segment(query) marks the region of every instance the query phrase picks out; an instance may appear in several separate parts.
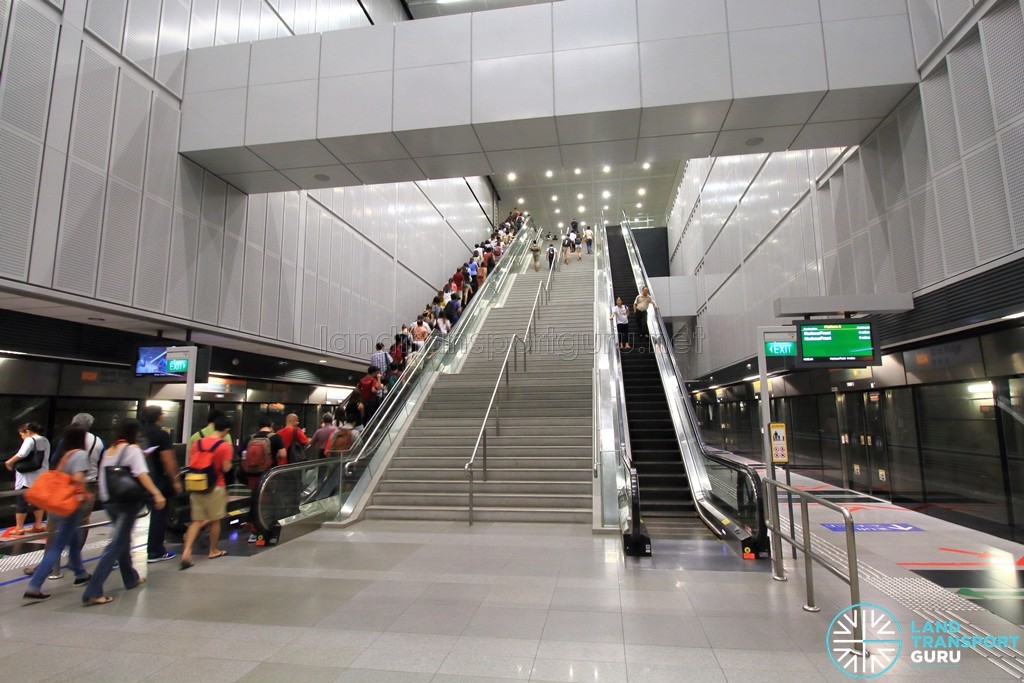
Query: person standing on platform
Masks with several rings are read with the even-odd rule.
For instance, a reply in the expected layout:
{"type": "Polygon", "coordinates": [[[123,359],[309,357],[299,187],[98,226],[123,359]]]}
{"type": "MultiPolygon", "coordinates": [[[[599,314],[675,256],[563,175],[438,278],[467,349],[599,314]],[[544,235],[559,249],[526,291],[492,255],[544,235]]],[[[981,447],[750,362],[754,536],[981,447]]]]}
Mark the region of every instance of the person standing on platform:
{"type": "MultiPolygon", "coordinates": [[[[146,405],[141,412],[142,422],[140,433],[142,447],[145,454],[148,470],[154,484],[166,500],[183,494],[182,485],[178,478],[178,465],[174,452],[170,435],[161,426],[163,411],[159,405],[146,405]]],[[[176,553],[167,550],[165,543],[168,511],[166,505],[158,508],[150,502],[150,515],[147,549],[147,563],[153,563],[170,560],[176,558],[176,553]]]]}
{"type": "Polygon", "coordinates": [[[191,521],[185,536],[180,567],[183,571],[193,566],[192,551],[196,539],[204,527],[209,527],[209,559],[216,559],[228,554],[227,551],[217,548],[222,520],[226,515],[227,500],[226,485],[224,474],[231,470],[233,454],[230,436],[231,422],[227,417],[221,416],[215,420],[212,433],[198,440],[193,447],[190,456],[190,462],[200,463],[204,467],[213,467],[216,474],[215,484],[212,489],[201,493],[191,493],[189,497],[191,509],[191,521]],[[203,459],[209,453],[209,459],[203,459]]]}
{"type": "Polygon", "coordinates": [[[630,349],[629,338],[628,309],[623,303],[621,297],[616,297],[615,304],[613,308],[611,317],[615,322],[617,327],[618,341],[619,349],[626,350],[630,349]]]}
{"type": "Polygon", "coordinates": [[[8,470],[15,472],[15,488],[16,494],[15,513],[16,527],[6,533],[11,536],[23,536],[26,532],[24,525],[29,512],[33,512],[35,524],[30,530],[33,533],[42,533],[45,529],[43,522],[43,511],[32,506],[24,500],[24,490],[29,489],[41,473],[48,469],[50,450],[50,442],[40,434],[42,428],[37,424],[29,422],[18,426],[18,434],[23,440],[18,452],[6,460],[5,465],[8,470]],[[17,469],[17,463],[30,459],[34,463],[38,463],[38,467],[27,471],[17,469]]]}

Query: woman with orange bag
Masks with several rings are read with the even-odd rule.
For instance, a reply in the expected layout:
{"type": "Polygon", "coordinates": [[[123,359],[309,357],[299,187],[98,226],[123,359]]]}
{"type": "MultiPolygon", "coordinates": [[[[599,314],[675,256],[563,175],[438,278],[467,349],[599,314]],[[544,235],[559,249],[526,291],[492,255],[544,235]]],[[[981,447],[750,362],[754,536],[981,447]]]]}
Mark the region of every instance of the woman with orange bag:
{"type": "MultiPolygon", "coordinates": [[[[91,577],[83,565],[78,538],[82,505],[69,516],[61,517],[51,514],[57,525],[54,541],[47,547],[43,558],[32,575],[28,587],[22,598],[26,605],[49,600],[51,594],[43,593],[41,589],[52,568],[57,566],[64,548],[69,548],[69,566],[73,571],[75,576],[74,585],[78,586],[87,583],[91,577]]],[[[59,463],[56,469],[70,475],[74,483],[82,488],[81,503],[86,503],[85,476],[89,469],[88,454],[85,448],[87,430],[77,427],[69,427],[63,436],[59,463]]]]}

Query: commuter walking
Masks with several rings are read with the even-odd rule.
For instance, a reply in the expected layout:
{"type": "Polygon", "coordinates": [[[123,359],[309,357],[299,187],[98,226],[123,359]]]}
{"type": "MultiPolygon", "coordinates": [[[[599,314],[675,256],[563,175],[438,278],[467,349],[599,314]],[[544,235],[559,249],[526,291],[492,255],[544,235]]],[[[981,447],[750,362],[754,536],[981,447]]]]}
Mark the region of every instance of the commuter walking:
{"type": "Polygon", "coordinates": [[[611,319],[615,320],[617,328],[618,341],[619,349],[627,350],[631,348],[629,343],[628,334],[629,330],[628,317],[629,310],[623,303],[621,297],[616,297],[615,304],[612,310],[611,319]]]}
{"type": "Polygon", "coordinates": [[[201,492],[192,492],[189,496],[192,520],[185,535],[180,567],[183,570],[193,567],[192,553],[194,542],[203,528],[209,527],[209,559],[216,559],[228,554],[217,546],[220,533],[221,519],[226,516],[227,495],[224,474],[231,470],[233,451],[230,439],[231,421],[223,415],[215,421],[212,433],[196,442],[190,455],[190,468],[194,471],[202,470],[211,471],[214,480],[208,490],[201,492]]]}
{"type": "Polygon", "coordinates": [[[69,551],[69,567],[75,574],[74,586],[87,584],[91,578],[83,564],[78,539],[78,529],[83,509],[90,497],[86,489],[86,476],[90,468],[86,446],[86,430],[72,426],[65,431],[58,454],[59,459],[56,469],[70,475],[74,484],[79,487],[79,508],[65,518],[50,513],[50,519],[56,527],[55,534],[47,547],[42,560],[36,567],[29,581],[28,587],[23,596],[23,601],[27,604],[37,603],[50,599],[51,595],[42,592],[42,587],[50,572],[50,567],[59,567],[60,557],[66,547],[69,551]]]}
{"type": "Polygon", "coordinates": [[[105,549],[83,594],[82,601],[87,606],[107,604],[113,601],[113,597],[104,594],[104,584],[116,561],[126,590],[131,590],[146,582],[133,567],[131,552],[131,535],[137,516],[146,502],[140,497],[120,495],[119,490],[110,490],[111,470],[115,468],[126,468],[148,496],[152,497],[155,509],[163,509],[166,504],[166,499],[150,478],[144,454],[137,444],[141,426],[138,421],[129,419],[121,424],[116,441],[107,451],[100,462],[99,495],[111,521],[111,541],[105,549]]]}
{"type": "MultiPolygon", "coordinates": [[[[146,405],[141,412],[142,424],[140,431],[140,443],[146,456],[147,466],[154,484],[158,488],[166,500],[179,496],[183,493],[182,485],[178,478],[178,465],[169,433],[162,428],[163,410],[159,405],[146,405]]],[[[166,549],[166,537],[168,510],[166,506],[158,508],[152,503],[148,503],[150,510],[150,519],[147,543],[147,563],[155,563],[174,559],[177,554],[166,549]]]]}
{"type": "Polygon", "coordinates": [[[310,441],[309,450],[313,452],[317,457],[324,457],[328,446],[335,431],[333,414],[325,413],[322,417],[322,422],[320,427],[313,435],[310,441]]]}
{"type": "Polygon", "coordinates": [[[50,451],[50,442],[40,434],[42,429],[38,424],[29,422],[18,426],[18,434],[23,440],[18,452],[6,460],[5,465],[8,470],[15,472],[16,510],[15,515],[16,527],[6,533],[11,536],[23,536],[26,532],[24,525],[29,512],[33,513],[35,524],[28,530],[34,533],[41,533],[46,530],[43,524],[43,511],[29,504],[24,498],[24,493],[48,467],[50,451]]]}
{"type": "Polygon", "coordinates": [[[594,234],[593,231],[589,225],[587,225],[584,231],[584,237],[586,244],[587,254],[592,254],[593,242],[593,238],[594,234]]]}
{"type": "Polygon", "coordinates": [[[385,345],[381,342],[376,343],[376,350],[371,356],[370,364],[384,371],[390,368],[391,363],[389,354],[385,349],[385,345]]]}
{"type": "Polygon", "coordinates": [[[533,240],[530,248],[530,252],[532,257],[533,264],[535,272],[539,272],[539,267],[540,253],[541,249],[537,242],[537,240],[533,240]]]}

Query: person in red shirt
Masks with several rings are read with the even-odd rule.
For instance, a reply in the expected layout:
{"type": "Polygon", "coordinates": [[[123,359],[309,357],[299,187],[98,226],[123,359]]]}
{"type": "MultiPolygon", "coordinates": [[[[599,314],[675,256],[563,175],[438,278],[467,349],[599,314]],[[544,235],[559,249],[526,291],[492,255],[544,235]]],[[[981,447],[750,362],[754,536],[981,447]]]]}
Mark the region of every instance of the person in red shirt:
{"type": "Polygon", "coordinates": [[[299,419],[297,415],[293,413],[286,416],[286,426],[276,432],[281,438],[285,448],[285,452],[288,453],[293,443],[297,443],[304,447],[310,443],[310,439],[298,425],[299,419]]]}
{"type": "Polygon", "coordinates": [[[214,487],[206,492],[190,494],[191,522],[185,535],[184,546],[181,557],[181,569],[187,569],[193,566],[192,549],[196,539],[203,528],[209,526],[209,559],[216,559],[228,553],[217,546],[220,532],[220,520],[226,516],[227,495],[224,474],[232,469],[233,447],[230,439],[231,421],[225,416],[220,416],[214,422],[212,434],[196,441],[189,458],[189,467],[200,468],[213,467],[216,474],[216,482],[214,487]]]}
{"type": "MultiPolygon", "coordinates": [[[[463,285],[465,280],[463,273],[460,268],[453,276],[452,279],[455,286],[455,291],[461,291],[463,285]]],[[[464,264],[464,267],[468,266],[468,264],[464,264]]]]}
{"type": "Polygon", "coordinates": [[[364,421],[368,423],[379,406],[380,402],[380,395],[383,389],[381,381],[381,369],[374,366],[368,367],[367,374],[358,382],[357,387],[364,406],[364,421]]]}

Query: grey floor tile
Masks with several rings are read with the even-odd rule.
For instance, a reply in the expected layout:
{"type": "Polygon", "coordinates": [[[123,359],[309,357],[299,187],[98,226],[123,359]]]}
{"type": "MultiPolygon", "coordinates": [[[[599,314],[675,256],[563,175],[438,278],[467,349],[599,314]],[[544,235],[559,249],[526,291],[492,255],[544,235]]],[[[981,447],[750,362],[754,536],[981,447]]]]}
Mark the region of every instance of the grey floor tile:
{"type": "Polygon", "coordinates": [[[86,663],[104,654],[102,649],[68,647],[56,645],[35,645],[18,651],[0,659],[0,671],[6,681],[37,681],[58,675],[72,668],[86,663]]]}
{"type": "Polygon", "coordinates": [[[625,643],[639,645],[660,645],[682,647],[711,647],[700,621],[695,617],[675,615],[626,613],[622,615],[625,643]]]}
{"type": "Polygon", "coordinates": [[[377,631],[366,631],[342,629],[314,628],[308,628],[292,640],[288,645],[319,645],[363,648],[368,647],[374,642],[381,632],[377,631]]]}
{"type": "Polygon", "coordinates": [[[594,612],[583,612],[550,610],[542,636],[542,640],[618,643],[623,642],[622,616],[618,614],[594,612]]]}
{"type": "Polygon", "coordinates": [[[116,641],[111,643],[110,649],[127,652],[176,655],[181,656],[188,655],[204,644],[210,642],[207,638],[145,633],[136,635],[123,635],[116,641]]]}
{"type": "Polygon", "coordinates": [[[627,683],[626,664],[622,662],[608,662],[581,660],[536,659],[530,677],[531,681],[573,682],[582,681],[600,681],[604,683],[627,683]]]}
{"type": "Polygon", "coordinates": [[[483,602],[484,606],[508,606],[526,608],[548,608],[552,598],[554,587],[527,586],[500,584],[491,587],[483,602]]]}
{"type": "Polygon", "coordinates": [[[291,663],[263,662],[237,680],[246,683],[279,683],[283,681],[295,681],[303,683],[334,683],[345,669],[325,666],[302,665],[291,663]]]}
{"type": "Polygon", "coordinates": [[[347,605],[336,610],[315,625],[319,628],[378,631],[384,631],[406,611],[407,607],[399,605],[381,605],[375,606],[370,603],[363,605],[347,605]]]}
{"type": "Polygon", "coordinates": [[[714,652],[720,666],[727,671],[734,669],[788,672],[807,671],[818,671],[812,659],[801,652],[776,652],[760,650],[732,649],[721,649],[715,648],[714,652]]]}
{"type": "Polygon", "coordinates": [[[336,683],[429,683],[433,677],[433,673],[412,672],[392,671],[377,669],[355,669],[351,668],[342,672],[336,683]]]}
{"type": "Polygon", "coordinates": [[[451,653],[444,661],[437,673],[465,676],[475,676],[497,678],[509,678],[519,680],[529,680],[533,662],[533,658],[529,656],[523,657],[497,656],[489,655],[451,653]]]}
{"type": "Polygon", "coordinates": [[[663,664],[629,663],[627,667],[628,679],[630,683],[680,683],[684,681],[688,683],[726,683],[726,678],[723,670],[709,668],[683,672],[678,664],[663,664]]]}
{"type": "Polygon", "coordinates": [[[294,643],[281,648],[264,659],[268,662],[280,664],[290,664],[341,669],[347,667],[358,658],[366,648],[342,646],[330,644],[320,644],[294,643]]]}
{"type": "Polygon", "coordinates": [[[225,683],[237,680],[259,665],[259,662],[252,661],[191,657],[178,660],[146,678],[147,681],[165,681],[169,683],[179,683],[184,680],[199,681],[206,683],[225,683]]]}
{"type": "Polygon", "coordinates": [[[625,662],[624,646],[620,643],[601,643],[570,641],[542,640],[535,656],[540,659],[578,660],[608,662],[625,662]]]}
{"type": "Polygon", "coordinates": [[[177,658],[173,656],[138,653],[114,652],[106,652],[88,661],[66,670],[49,680],[56,682],[81,683],[89,682],[104,683],[139,681],[157,672],[175,662],[177,658]]]}
{"type": "Polygon", "coordinates": [[[583,611],[621,612],[620,594],[618,588],[606,589],[571,588],[565,587],[556,587],[553,593],[550,608],[558,610],[583,611]]]}
{"type": "Polygon", "coordinates": [[[715,657],[714,651],[709,648],[651,645],[627,644],[625,647],[626,661],[632,664],[672,664],[679,665],[687,669],[720,669],[720,660],[715,657]]]}
{"type": "Polygon", "coordinates": [[[449,652],[460,638],[454,635],[444,635],[421,633],[386,632],[379,635],[372,644],[372,648],[381,649],[404,650],[421,650],[449,652]]]}
{"type": "Polygon", "coordinates": [[[682,590],[673,592],[663,591],[651,591],[624,589],[619,591],[622,611],[626,613],[671,614],[693,616],[695,612],[687,593],[682,590]]]}
{"type": "Polygon", "coordinates": [[[786,631],[779,620],[748,617],[700,617],[700,623],[712,647],[726,649],[778,651],[801,651],[800,644],[787,637],[781,637],[786,631]]]}
{"type": "Polygon", "coordinates": [[[538,639],[542,636],[548,612],[542,609],[525,609],[514,607],[493,606],[483,605],[476,612],[463,631],[465,635],[501,638],[530,639],[538,639]]]}
{"type": "MultiPolygon", "coordinates": [[[[823,683],[830,680],[818,671],[794,671],[763,669],[725,669],[726,680],[730,683],[749,683],[753,680],[763,683],[823,683]]],[[[887,675],[884,680],[888,682],[890,680],[887,675]]]]}
{"type": "Polygon", "coordinates": [[[385,630],[410,633],[422,633],[448,635],[461,635],[477,610],[476,606],[461,604],[448,604],[437,603],[427,605],[415,604],[410,607],[385,630]]]}
{"type": "Polygon", "coordinates": [[[349,669],[368,669],[416,673],[435,674],[447,656],[446,652],[427,651],[421,650],[395,651],[383,649],[368,648],[350,665],[349,669]]]}
{"type": "Polygon", "coordinates": [[[451,650],[450,654],[469,655],[467,654],[515,657],[535,657],[540,643],[539,639],[527,639],[473,636],[474,635],[462,635],[451,650]]]}
{"type": "Polygon", "coordinates": [[[431,683],[513,683],[522,679],[510,678],[497,678],[482,676],[468,676],[438,673],[431,679],[431,683]]]}

